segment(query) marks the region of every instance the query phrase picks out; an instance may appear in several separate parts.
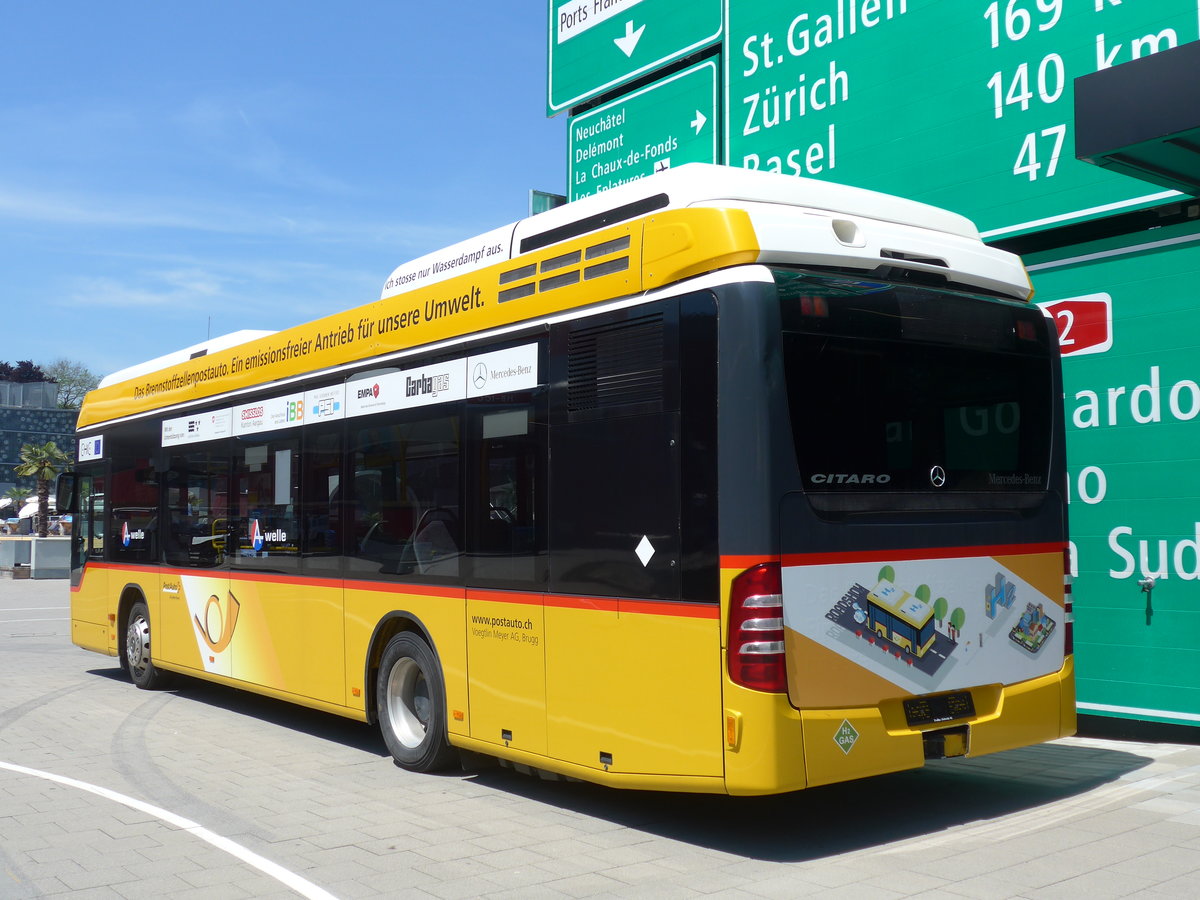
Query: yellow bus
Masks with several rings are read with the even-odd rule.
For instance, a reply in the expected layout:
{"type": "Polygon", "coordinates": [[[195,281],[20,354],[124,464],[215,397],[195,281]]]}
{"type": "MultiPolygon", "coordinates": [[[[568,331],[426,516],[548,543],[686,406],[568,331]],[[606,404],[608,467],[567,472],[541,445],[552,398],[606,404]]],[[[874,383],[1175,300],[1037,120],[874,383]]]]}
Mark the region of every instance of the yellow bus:
{"type": "Polygon", "coordinates": [[[974,756],[1073,733],[1071,614],[1063,567],[1066,532],[1061,391],[1054,326],[1035,305],[1020,260],[983,244],[971,223],[951,213],[872,192],[766,173],[689,164],[513,224],[397,267],[376,301],[277,333],[235,333],[112,375],[85,399],[79,421],[78,470],[61,484],[62,504],[77,509],[70,609],[74,643],[118,658],[137,686],[151,689],[178,675],[218,682],[378,725],[398,765],[423,772],[447,767],[466,750],[516,766],[624,788],[769,794],[918,766],[931,756],[974,756]],[[999,575],[1063,624],[1033,651],[1006,638],[1011,611],[968,616],[956,637],[940,629],[919,659],[864,639],[858,616],[882,566],[897,584],[921,584],[967,610],[999,575]]]}

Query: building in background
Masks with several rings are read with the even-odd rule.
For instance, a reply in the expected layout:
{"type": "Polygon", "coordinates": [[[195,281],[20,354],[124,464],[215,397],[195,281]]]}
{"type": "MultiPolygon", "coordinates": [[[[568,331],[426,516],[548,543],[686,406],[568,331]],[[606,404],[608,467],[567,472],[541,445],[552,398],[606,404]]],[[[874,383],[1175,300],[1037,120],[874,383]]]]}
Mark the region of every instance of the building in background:
{"type": "Polygon", "coordinates": [[[0,497],[16,486],[27,488],[31,496],[35,486],[33,478],[19,478],[12,469],[19,464],[21,447],[25,444],[43,444],[53,440],[63,451],[74,455],[76,444],[74,433],[79,410],[58,408],[58,385],[53,382],[23,382],[0,381],[0,497]]]}

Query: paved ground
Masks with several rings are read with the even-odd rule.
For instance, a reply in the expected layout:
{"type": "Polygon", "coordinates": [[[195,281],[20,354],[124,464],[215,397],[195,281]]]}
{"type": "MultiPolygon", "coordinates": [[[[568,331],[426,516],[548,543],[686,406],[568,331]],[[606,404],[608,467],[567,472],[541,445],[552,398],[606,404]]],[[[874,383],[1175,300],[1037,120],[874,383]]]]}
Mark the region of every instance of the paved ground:
{"type": "Polygon", "coordinates": [[[1200,746],[1076,739],[976,760],[942,762],[914,772],[776,798],[752,799],[619,792],[581,784],[545,783],[498,769],[436,777],[409,774],[393,766],[373,728],[193,681],[180,692],[151,693],[134,690],[110,659],[73,648],[68,640],[66,583],[0,581],[0,899],[60,896],[94,898],[387,897],[841,897],[1054,898],[1200,895],[1200,746]]]}

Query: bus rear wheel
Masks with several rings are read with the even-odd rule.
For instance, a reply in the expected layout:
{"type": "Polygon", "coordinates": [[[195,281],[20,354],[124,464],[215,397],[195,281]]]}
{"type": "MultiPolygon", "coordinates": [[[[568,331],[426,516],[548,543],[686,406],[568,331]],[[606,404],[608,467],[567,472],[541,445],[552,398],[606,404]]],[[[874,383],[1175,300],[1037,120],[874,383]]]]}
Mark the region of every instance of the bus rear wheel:
{"type": "Polygon", "coordinates": [[[167,686],[169,679],[168,674],[157,668],[151,660],[151,634],[149,612],[145,602],[139,601],[131,607],[127,621],[125,632],[123,664],[131,679],[138,688],[148,690],[158,689],[167,686]]]}
{"type": "Polygon", "coordinates": [[[403,632],[390,639],[383,653],[376,683],[377,716],[384,741],[397,764],[406,769],[419,772],[432,772],[448,768],[456,757],[448,741],[443,679],[436,658],[427,643],[414,633],[403,632]]]}

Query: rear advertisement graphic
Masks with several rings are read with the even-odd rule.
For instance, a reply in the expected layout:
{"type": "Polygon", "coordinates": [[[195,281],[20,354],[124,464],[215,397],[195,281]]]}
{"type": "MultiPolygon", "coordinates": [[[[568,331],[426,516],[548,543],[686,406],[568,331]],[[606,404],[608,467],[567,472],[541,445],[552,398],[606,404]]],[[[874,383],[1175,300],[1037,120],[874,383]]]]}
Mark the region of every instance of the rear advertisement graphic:
{"type": "Polygon", "coordinates": [[[853,563],[786,565],[783,571],[784,619],[787,632],[789,696],[800,707],[868,706],[890,697],[926,694],[988,684],[1013,684],[1057,672],[1063,664],[1062,551],[1026,555],[937,559],[894,559],[853,563]]]}

